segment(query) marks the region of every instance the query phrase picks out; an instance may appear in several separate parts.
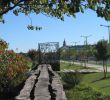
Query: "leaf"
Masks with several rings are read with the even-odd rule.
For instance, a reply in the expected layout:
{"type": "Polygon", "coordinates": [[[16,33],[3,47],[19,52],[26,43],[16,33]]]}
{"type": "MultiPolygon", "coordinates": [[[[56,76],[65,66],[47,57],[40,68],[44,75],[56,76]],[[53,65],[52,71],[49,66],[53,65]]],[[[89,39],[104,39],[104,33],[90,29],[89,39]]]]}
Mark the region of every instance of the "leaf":
{"type": "Polygon", "coordinates": [[[80,4],[80,10],[83,14],[84,12],[84,10],[80,4]]]}
{"type": "Polygon", "coordinates": [[[15,10],[12,12],[17,16],[18,16],[18,12],[19,11],[15,10]]]}

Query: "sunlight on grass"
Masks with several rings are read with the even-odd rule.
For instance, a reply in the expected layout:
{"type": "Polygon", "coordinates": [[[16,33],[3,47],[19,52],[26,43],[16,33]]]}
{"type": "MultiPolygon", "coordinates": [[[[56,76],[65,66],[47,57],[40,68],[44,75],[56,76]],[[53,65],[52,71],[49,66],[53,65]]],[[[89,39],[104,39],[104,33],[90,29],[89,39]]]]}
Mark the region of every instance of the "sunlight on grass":
{"type": "Polygon", "coordinates": [[[77,80],[74,75],[76,74],[72,73],[74,74],[70,73],[72,74],[68,73],[65,73],[65,76],[63,72],[62,76],[61,74],[59,75],[62,77],[62,81],[64,81],[63,84],[64,82],[64,89],[66,93],[68,100],[110,100],[110,93],[109,95],[110,91],[110,73],[107,74],[107,78],[105,80],[103,77],[103,73],[101,72],[97,73],[83,74],[80,73],[76,76],[80,78],[77,79],[80,79],[78,84],[76,85],[74,85],[74,80],[77,80]],[[69,82],[73,83],[70,86],[69,82]],[[65,81],[66,83],[66,84],[65,86],[65,81]],[[72,76],[72,80],[71,78],[72,76]],[[67,75],[68,74],[70,75],[67,75]],[[66,81],[65,80],[66,78],[66,81]]]}
{"type": "Polygon", "coordinates": [[[87,69],[95,70],[95,68],[87,67],[86,67],[79,65],[68,63],[60,62],[60,65],[61,71],[66,70],[74,70],[87,69]]]}
{"type": "Polygon", "coordinates": [[[110,73],[107,74],[107,78],[105,79],[103,79],[103,73],[101,72],[99,73],[85,74],[82,80],[82,83],[84,83],[88,84],[93,87],[94,87],[100,91],[104,92],[105,94],[109,94],[110,92],[110,73]]]}

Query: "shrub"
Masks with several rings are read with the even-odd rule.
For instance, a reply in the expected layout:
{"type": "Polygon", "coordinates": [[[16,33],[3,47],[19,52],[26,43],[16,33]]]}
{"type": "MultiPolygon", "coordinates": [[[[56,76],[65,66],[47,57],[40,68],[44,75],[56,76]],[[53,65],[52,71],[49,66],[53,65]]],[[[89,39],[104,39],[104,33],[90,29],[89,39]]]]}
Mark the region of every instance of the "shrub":
{"type": "Polygon", "coordinates": [[[32,49],[30,50],[29,50],[27,54],[31,59],[33,61],[35,61],[36,60],[38,55],[38,51],[34,50],[36,49],[32,49]]]}
{"type": "Polygon", "coordinates": [[[4,50],[3,51],[8,48],[8,43],[5,41],[1,39],[0,40],[0,50],[4,50]]]}
{"type": "Polygon", "coordinates": [[[19,54],[16,54],[14,51],[10,50],[1,50],[0,53],[0,92],[9,92],[15,87],[25,80],[26,76],[26,74],[29,68],[27,64],[28,61],[23,56],[19,54]]]}
{"type": "Polygon", "coordinates": [[[39,52],[37,50],[33,49],[32,49],[28,51],[27,56],[31,59],[33,64],[32,65],[32,69],[35,68],[36,68],[37,63],[38,65],[39,56],[39,52]]]}
{"type": "Polygon", "coordinates": [[[72,88],[68,91],[66,91],[66,93],[68,100],[110,100],[110,96],[106,95],[105,95],[99,91],[95,89],[94,89],[91,87],[84,84],[80,84],[78,85],[73,88],[72,88]]]}
{"type": "Polygon", "coordinates": [[[65,73],[60,73],[60,75],[64,84],[64,88],[67,89],[69,89],[80,83],[81,79],[82,79],[82,75],[77,71],[73,72],[75,73],[71,72],[65,73]]]}

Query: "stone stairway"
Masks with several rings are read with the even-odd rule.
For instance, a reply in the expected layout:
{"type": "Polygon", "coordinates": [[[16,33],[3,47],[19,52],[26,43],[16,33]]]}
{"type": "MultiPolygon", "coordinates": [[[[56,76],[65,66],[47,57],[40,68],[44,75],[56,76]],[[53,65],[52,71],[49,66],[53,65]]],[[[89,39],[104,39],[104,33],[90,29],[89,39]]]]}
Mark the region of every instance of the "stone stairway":
{"type": "Polygon", "coordinates": [[[16,95],[16,100],[67,100],[65,93],[63,90],[63,88],[62,84],[60,80],[60,78],[56,72],[52,70],[51,66],[46,64],[41,64],[43,65],[39,65],[37,70],[34,71],[31,76],[27,79],[23,88],[20,92],[20,93],[17,97],[16,95]]]}

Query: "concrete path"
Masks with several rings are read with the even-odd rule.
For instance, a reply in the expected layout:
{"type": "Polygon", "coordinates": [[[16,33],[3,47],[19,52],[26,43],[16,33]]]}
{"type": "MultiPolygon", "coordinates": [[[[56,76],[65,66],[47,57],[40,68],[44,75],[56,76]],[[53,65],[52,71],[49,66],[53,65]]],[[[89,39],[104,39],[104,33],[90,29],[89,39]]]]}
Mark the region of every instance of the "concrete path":
{"type": "MultiPolygon", "coordinates": [[[[103,66],[101,65],[91,64],[87,63],[86,66],[92,68],[94,68],[100,72],[103,72],[103,66]]],[[[69,63],[73,64],[73,62],[71,61],[60,61],[62,62],[69,63]]],[[[74,62],[74,64],[80,65],[82,64],[79,62],[74,62]]],[[[107,67],[107,71],[110,72],[110,67],[107,67]]],[[[84,66],[84,63],[83,64],[84,66]]]]}
{"type": "Polygon", "coordinates": [[[41,64],[43,65],[39,65],[38,68],[39,69],[34,70],[31,75],[26,81],[23,88],[20,92],[18,96],[16,96],[15,100],[67,100],[65,93],[63,89],[63,86],[59,76],[55,71],[53,71],[51,66],[46,64],[41,64]]]}
{"type": "MultiPolygon", "coordinates": [[[[98,70],[103,72],[103,66],[101,65],[91,64],[87,63],[86,66],[92,68],[94,68],[98,70]]],[[[110,67],[107,67],[107,71],[110,72],[110,67]]],[[[78,62],[73,63],[75,64],[82,65],[78,62]]]]}

